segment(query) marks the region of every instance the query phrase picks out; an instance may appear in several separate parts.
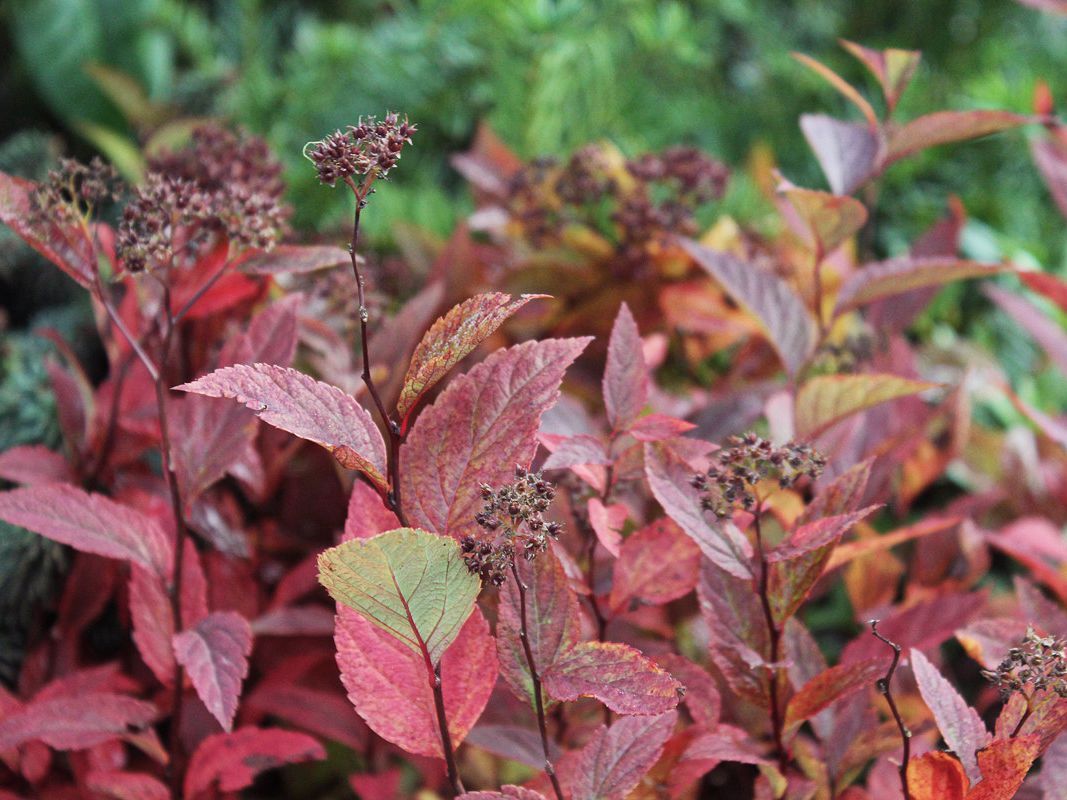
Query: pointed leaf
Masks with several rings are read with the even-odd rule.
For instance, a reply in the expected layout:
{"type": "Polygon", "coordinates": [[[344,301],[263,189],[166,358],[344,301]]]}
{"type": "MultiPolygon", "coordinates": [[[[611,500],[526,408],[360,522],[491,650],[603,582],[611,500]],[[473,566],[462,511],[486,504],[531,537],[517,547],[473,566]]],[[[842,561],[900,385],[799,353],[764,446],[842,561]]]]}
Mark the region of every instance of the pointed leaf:
{"type": "Polygon", "coordinates": [[[252,631],[246,619],[236,612],[225,611],[210,614],[193,627],[174,636],[174,650],[177,661],[184,666],[197,693],[208,710],[226,731],[231,731],[243,681],[248,673],[248,660],[252,646],[252,631]]]}
{"type": "Polygon", "coordinates": [[[70,485],[47,484],[21,488],[0,494],[0,520],[26,528],[42,536],[70,546],[80,551],[135,562],[161,576],[169,575],[173,554],[171,541],[155,519],[99,494],[91,494],[70,485]]]}
{"type": "Polygon", "coordinates": [[[858,522],[880,507],[871,506],[858,511],[824,518],[800,526],[785,540],[768,553],[766,557],[768,571],[768,592],[772,615],[777,622],[783,622],[794,614],[806,598],[811,589],[822,575],[834,549],[841,537],[858,522]]]}
{"type": "Polygon", "coordinates": [[[483,482],[496,487],[513,480],[515,464],[528,465],[536,452],[536,436],[542,414],[556,402],[564,372],[591,340],[585,339],[554,339],[523,344],[496,352],[467,373],[454,378],[432,405],[420,414],[401,451],[402,496],[408,520],[435,532],[459,537],[478,530],[474,518],[483,504],[479,488],[483,482]]]}
{"type": "Polygon", "coordinates": [[[479,579],[468,571],[455,540],[408,528],[402,528],[367,539],[353,539],[326,551],[318,557],[319,579],[336,601],[355,610],[370,622],[394,636],[415,653],[436,665],[471,613],[481,586],[479,579]]]}
{"type": "Polygon", "coordinates": [[[682,240],[683,247],[697,263],[716,279],[733,298],[747,309],[763,326],[770,342],[779,355],[788,373],[795,374],[809,358],[814,348],[816,335],[814,322],[802,299],[788,283],[766,270],[744,262],[729,254],[709,249],[689,240],[682,240]]]}
{"type": "Polygon", "coordinates": [[[878,136],[869,124],[847,122],[826,115],[816,114],[801,114],[800,126],[807,142],[813,151],[834,195],[849,195],[876,174],[880,143],[878,136]]]}
{"type": "Polygon", "coordinates": [[[590,742],[577,753],[569,754],[567,760],[560,764],[560,780],[566,788],[572,800],[623,800],[639,783],[641,779],[659,759],[667,740],[672,734],[677,718],[676,711],[651,717],[628,717],[617,720],[607,729],[601,727],[590,742]]]}
{"type": "Polygon", "coordinates": [[[560,469],[586,465],[607,465],[612,463],[605,446],[601,439],[595,436],[587,434],[579,434],[562,439],[557,443],[542,437],[542,441],[548,446],[555,445],[550,454],[541,467],[546,470],[560,469]]]}
{"type": "Polygon", "coordinates": [[[684,420],[661,414],[650,414],[637,419],[630,427],[628,432],[636,441],[644,442],[661,441],[681,436],[697,426],[684,420]]]}
{"type": "Polygon", "coordinates": [[[22,708],[0,719],[0,751],[8,750],[32,741],[40,741],[57,750],[82,750],[129,734],[135,729],[143,728],[156,719],[159,714],[153,704],[108,691],[89,690],[35,700],[22,708]]]}
{"type": "Polygon", "coordinates": [[[855,510],[864,499],[874,459],[871,458],[854,465],[836,477],[827,485],[821,487],[817,495],[807,506],[797,521],[797,525],[803,525],[821,518],[845,513],[855,510]]]}
{"type": "Polygon", "coordinates": [[[702,506],[699,493],[690,483],[696,471],[665,443],[644,444],[646,478],[654,496],[667,513],[700,548],[703,554],[728,573],[740,578],[751,577],[752,546],[746,537],[729,521],[712,524],[702,506]]]}
{"type": "Polygon", "coordinates": [[[834,316],[878,299],[894,296],[920,288],[943,285],[962,279],[991,276],[1011,269],[1010,265],[978,262],[940,256],[914,257],[909,256],[865,265],[846,279],[838,294],[834,316]]]}
{"type": "Polygon", "coordinates": [[[236,792],[251,785],[259,773],[285,764],[324,759],[326,755],[324,748],[314,739],[306,734],[278,729],[264,729],[253,727],[245,727],[231,733],[222,733],[209,736],[201,742],[189,761],[184,784],[185,800],[195,800],[216,786],[220,792],[236,792]]]}
{"type": "Polygon", "coordinates": [[[876,680],[885,673],[885,660],[873,658],[849,664],[841,664],[824,671],[808,682],[790,699],[786,709],[784,727],[787,732],[793,732],[804,722],[839,700],[843,699],[860,690],[873,687],[876,680]]]}
{"type": "Polygon", "coordinates": [[[634,603],[661,605],[683,596],[694,589],[698,577],[701,552],[698,546],[670,519],[660,519],[635,532],[624,541],[614,567],[612,588],[609,603],[613,613],[626,613],[634,603]]]}
{"type": "Polygon", "coordinates": [[[878,51],[842,39],[840,41],[843,47],[864,64],[880,82],[888,107],[893,109],[905,89],[910,82],[919,64],[921,56],[921,52],[896,49],[889,49],[878,51]]]}
{"type": "Polygon", "coordinates": [[[921,695],[933,714],[938,727],[949,749],[955,753],[972,783],[978,782],[980,776],[976,754],[990,743],[992,738],[976,711],[967,704],[954,688],[919,650],[912,649],[910,655],[912,666],[921,695]]]}
{"type": "Polygon", "coordinates": [[[1019,273],[1019,278],[1028,288],[1042,295],[1056,304],[1063,312],[1067,313],[1067,281],[1049,273],[1028,271],[1019,273]]]}
{"type": "Polygon", "coordinates": [[[933,751],[910,759],[907,766],[907,774],[912,800],[962,800],[969,784],[967,777],[959,761],[947,753],[933,751]]]}
{"type": "Polygon", "coordinates": [[[1010,800],[1015,797],[1033,763],[1039,755],[1040,739],[1036,734],[994,741],[978,754],[978,765],[983,778],[966,796],[966,800],[1010,800]]]}
{"type": "Polygon", "coordinates": [[[408,417],[418,403],[419,399],[467,355],[492,334],[504,321],[532,299],[544,297],[549,295],[520,295],[517,299],[502,293],[478,294],[454,307],[431,326],[417,346],[411,358],[397,405],[397,414],[402,419],[406,430],[408,417]]]}
{"type": "MultiPolygon", "coordinates": [[[[956,630],[965,626],[983,610],[987,599],[982,592],[967,594],[948,594],[918,603],[905,609],[895,611],[879,623],[879,631],[888,638],[906,648],[926,649],[937,646],[952,636],[956,630]]],[[[878,657],[885,659],[886,646],[873,636],[862,634],[844,647],[841,662],[848,663],[878,657]]]]}
{"type": "Polygon", "coordinates": [[[337,388],[315,380],[309,376],[292,369],[258,363],[226,367],[175,388],[212,397],[227,397],[243,403],[268,424],[325,447],[347,468],[359,469],[380,486],[385,486],[386,457],[384,440],[370,415],[354,398],[337,388]]]}
{"type": "Polygon", "coordinates": [[[777,192],[786,201],[788,210],[794,212],[800,227],[798,231],[811,249],[825,256],[833,251],[859,231],[868,219],[868,213],[863,204],[851,197],[796,187],[783,181],[777,192]]]}
{"type": "Polygon", "coordinates": [[[1053,140],[1035,140],[1031,145],[1032,155],[1042,177],[1057,207],[1062,215],[1067,219],[1067,152],[1053,140]]]}
{"type": "Polygon", "coordinates": [[[603,396],[609,424],[617,431],[625,430],[638,416],[646,404],[648,395],[648,370],[643,356],[642,343],[637,325],[628,306],[624,302],[620,307],[613,326],[608,346],[607,360],[603,380],[603,396]]]}
{"type": "MultiPolygon", "coordinates": [[[[538,673],[542,674],[555,664],[559,657],[577,644],[580,628],[578,600],[554,551],[550,550],[532,561],[518,560],[516,565],[526,588],[528,641],[538,673]]],[[[496,645],[502,676],[518,697],[533,700],[533,684],[521,639],[521,614],[519,593],[513,579],[509,579],[500,590],[496,645]]]]}
{"type": "Polygon", "coordinates": [[[939,111],[916,118],[894,131],[889,138],[887,164],[934,146],[976,138],[1021,126],[1030,121],[1027,117],[1009,112],[994,110],[973,110],[969,111],[939,111]]]}
{"type": "MultiPolygon", "coordinates": [[[[401,642],[346,607],[339,607],[335,633],[338,665],[349,699],[359,716],[381,737],[412,753],[440,758],[442,754],[433,696],[424,661],[401,642]]],[[[458,746],[481,715],[496,682],[497,672],[496,647],[480,610],[476,610],[467,620],[441,660],[441,679],[447,720],[454,747],[458,746]]]]}
{"type": "Polygon", "coordinates": [[[616,713],[627,715],[660,715],[678,706],[680,684],[637,650],[622,643],[583,642],[559,657],[550,669],[543,674],[544,687],[553,698],[571,702],[582,696],[594,697],[616,713]]]}
{"type": "Polygon", "coordinates": [[[878,125],[878,118],[872,106],[854,87],[829,68],[812,58],[802,53],[794,52],[790,55],[796,60],[813,71],[829,83],[841,94],[858,108],[872,128],[878,125]]]}
{"type": "Polygon", "coordinates": [[[856,413],[886,402],[936,388],[939,384],[909,379],[887,374],[862,374],[854,374],[817,376],[805,382],[798,392],[795,411],[796,432],[799,438],[812,439],[838,422],[856,413]]]}

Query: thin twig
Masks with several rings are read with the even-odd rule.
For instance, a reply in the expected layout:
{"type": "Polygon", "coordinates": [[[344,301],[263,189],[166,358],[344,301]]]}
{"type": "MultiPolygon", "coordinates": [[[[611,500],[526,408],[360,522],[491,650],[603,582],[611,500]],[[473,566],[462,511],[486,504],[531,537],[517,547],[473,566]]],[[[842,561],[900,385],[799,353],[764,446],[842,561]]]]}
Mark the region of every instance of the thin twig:
{"type": "Polygon", "coordinates": [[[754,517],[754,527],[756,538],[758,561],[760,573],[758,577],[758,591],[768,631],[770,649],[769,688],[769,696],[772,731],[779,768],[784,773],[788,765],[788,753],[784,744],[782,711],[779,700],[779,670],[777,666],[780,658],[780,644],[781,634],[774,620],[769,595],[769,569],[765,557],[761,525],[762,507],[757,507],[754,517]]]}
{"type": "Polygon", "coordinates": [[[431,685],[434,695],[436,715],[441,736],[448,778],[453,791],[456,796],[464,793],[464,788],[459,777],[454,748],[448,727],[443,695],[440,662],[434,668],[433,672],[434,678],[431,685]]]}
{"type": "Polygon", "coordinates": [[[910,759],[910,746],[911,732],[904,723],[897,706],[892,696],[890,683],[899,662],[902,649],[900,645],[883,636],[877,629],[878,620],[871,619],[869,623],[873,635],[893,649],[893,658],[885,676],[876,682],[876,688],[885,697],[899,730],[902,741],[902,760],[899,769],[902,790],[904,800],[911,800],[907,774],[908,763],[910,759]]]}
{"type": "Polygon", "coordinates": [[[520,636],[531,677],[533,688],[536,713],[544,757],[544,769],[552,784],[557,800],[564,800],[563,792],[550,757],[541,681],[529,642],[527,622],[526,599],[526,587],[521,579],[514,561],[512,561],[511,569],[520,598],[520,636]]]}

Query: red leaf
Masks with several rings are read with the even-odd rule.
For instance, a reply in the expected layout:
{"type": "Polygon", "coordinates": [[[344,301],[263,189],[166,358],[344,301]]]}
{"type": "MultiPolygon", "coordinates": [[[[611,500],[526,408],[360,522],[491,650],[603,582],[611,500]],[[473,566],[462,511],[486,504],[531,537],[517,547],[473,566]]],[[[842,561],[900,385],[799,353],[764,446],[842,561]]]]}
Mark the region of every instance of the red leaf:
{"type": "Polygon", "coordinates": [[[37,187],[36,183],[0,172],[0,221],[8,226],[31,247],[59,268],[84,288],[89,289],[93,284],[93,279],[97,269],[97,261],[92,242],[82,227],[74,225],[62,226],[50,221],[44,222],[39,226],[31,226],[32,210],[31,198],[37,187]]]}
{"type": "Polygon", "coordinates": [[[319,737],[338,742],[359,752],[367,745],[367,731],[361,720],[352,713],[351,705],[342,694],[276,680],[272,678],[269,682],[261,684],[242,700],[242,719],[250,714],[256,717],[269,715],[301,728],[319,737]]]}
{"type": "Polygon", "coordinates": [[[661,605],[683,596],[695,587],[699,571],[701,549],[670,519],[660,519],[635,532],[623,542],[613,573],[613,583],[609,603],[613,613],[627,612],[635,601],[653,605],[661,605]]]}
{"type": "Polygon", "coordinates": [[[886,161],[890,163],[933,146],[976,138],[1021,126],[1030,121],[1027,117],[1009,112],[996,110],[973,110],[969,111],[941,111],[921,116],[910,121],[890,134],[886,161]]]}
{"type": "Polygon", "coordinates": [[[841,664],[824,671],[808,682],[790,699],[786,709],[784,725],[786,731],[793,732],[805,721],[836,702],[848,697],[852,694],[865,688],[873,687],[874,683],[885,671],[884,659],[875,658],[848,664],[841,664]]]}
{"type": "Polygon", "coordinates": [[[1020,279],[1027,287],[1054,302],[1062,311],[1067,312],[1067,281],[1048,273],[1027,271],[1018,273],[1020,279]]]}
{"type": "MultiPolygon", "coordinates": [[[[561,564],[553,551],[549,551],[530,562],[518,560],[516,565],[526,590],[528,641],[538,672],[542,674],[577,643],[580,630],[578,602],[561,564]]],[[[496,643],[501,675],[519,698],[533,699],[533,685],[520,636],[521,624],[519,591],[512,580],[507,580],[500,592],[496,643]]]]}
{"type": "Polygon", "coordinates": [[[241,685],[248,672],[248,659],[252,646],[252,632],[248,622],[240,615],[231,611],[211,613],[193,627],[175,635],[173,641],[176,658],[186,669],[192,683],[203,703],[226,731],[231,731],[241,689],[241,685]]]}
{"type": "Polygon", "coordinates": [[[617,713],[627,715],[658,715],[675,708],[679,699],[680,684],[637,650],[627,645],[613,642],[583,642],[558,658],[551,668],[543,673],[544,686],[552,697],[565,701],[572,701],[584,696],[595,698],[617,713]]]}
{"type": "Polygon", "coordinates": [[[897,101],[911,80],[918,66],[921,56],[920,51],[911,51],[892,48],[880,51],[870,49],[846,40],[839,40],[843,47],[864,64],[879,81],[889,109],[895,108],[897,101]]]}
{"type": "Polygon", "coordinates": [[[1043,790],[1042,800],[1056,800],[1063,787],[1067,785],[1067,737],[1058,737],[1044,754],[1041,766],[1041,771],[1038,781],[1043,790]]]}
{"type": "Polygon", "coordinates": [[[636,440],[642,442],[661,441],[677,437],[695,428],[696,426],[684,420],[661,414],[649,414],[636,420],[629,428],[628,433],[636,440]]]}
{"type": "Polygon", "coordinates": [[[334,614],[322,605],[305,605],[279,608],[264,613],[251,622],[251,630],[257,636],[331,636],[334,630],[334,614]]]}
{"type": "Polygon", "coordinates": [[[704,668],[680,655],[670,653],[656,656],[656,662],[669,671],[684,687],[683,700],[695,723],[707,730],[713,730],[718,726],[722,705],[722,699],[714,679],[704,668]]]}
{"type": "Polygon", "coordinates": [[[335,387],[318,381],[296,370],[258,363],[251,365],[237,365],[220,369],[194,381],[174,388],[213,397],[227,397],[243,403],[268,424],[325,447],[346,467],[363,471],[379,486],[385,486],[386,457],[384,440],[370,415],[354,398],[335,387]]]}
{"type": "Polygon", "coordinates": [[[623,504],[613,504],[606,507],[600,499],[594,497],[589,499],[587,506],[589,522],[601,544],[615,557],[619,556],[622,539],[621,533],[629,514],[628,508],[623,504]]]}
{"type": "Polygon", "coordinates": [[[800,526],[785,540],[767,554],[769,599],[773,616],[778,623],[794,615],[816,582],[821,576],[840,538],[858,522],[876,510],[879,506],[871,506],[859,511],[824,518],[800,526]]]}
{"type": "Polygon", "coordinates": [[[1067,218],[1067,155],[1062,147],[1052,140],[1036,140],[1031,145],[1032,155],[1042,177],[1062,215],[1067,218]]]}
{"type": "Polygon", "coordinates": [[[36,699],[21,709],[0,719],[0,751],[7,750],[31,741],[41,741],[50,747],[60,750],[82,750],[113,739],[122,737],[151,723],[158,715],[155,705],[128,696],[106,691],[91,690],[76,693],[36,699]]]}
{"type": "Polygon", "coordinates": [[[342,542],[357,538],[364,539],[402,527],[394,513],[386,508],[379,494],[368,485],[360,481],[356,481],[353,486],[349,501],[342,542]]]}
{"type": "Polygon", "coordinates": [[[966,794],[966,800],[1012,800],[1021,786],[1031,766],[1039,754],[1040,738],[1032,735],[994,741],[978,754],[978,764],[983,779],[966,794]]]}
{"type": "Polygon", "coordinates": [[[534,341],[497,352],[465,374],[455,378],[430,407],[420,414],[401,451],[402,495],[409,523],[433,532],[460,537],[478,528],[473,518],[482,505],[480,483],[498,486],[512,480],[515,464],[529,465],[537,449],[536,435],[541,415],[556,402],[565,370],[588,344],[588,338],[534,341]]]}
{"type": "Polygon", "coordinates": [[[833,193],[837,195],[849,195],[874,175],[880,148],[879,137],[868,124],[848,122],[819,114],[801,114],[800,126],[807,141],[814,153],[833,193]]]}
{"type": "Polygon", "coordinates": [[[880,262],[868,263],[853,273],[843,284],[838,293],[834,315],[837,316],[847,311],[883,298],[899,295],[916,289],[944,285],[958,280],[981,277],[989,277],[1011,269],[1010,265],[962,260],[954,257],[936,256],[909,256],[880,262]]]}
{"type": "Polygon", "coordinates": [[[855,510],[864,499],[874,460],[873,458],[856,464],[836,477],[828,484],[820,488],[818,493],[805,509],[801,516],[797,521],[797,525],[803,525],[821,518],[845,513],[855,510]]]}
{"type": "Polygon", "coordinates": [[[675,711],[649,717],[625,717],[618,720],[609,728],[600,727],[592,740],[576,753],[569,754],[559,765],[559,777],[573,800],[622,800],[637,786],[641,779],[658,761],[667,740],[673,732],[677,717],[675,711]]]}
{"type": "Polygon", "coordinates": [[[702,615],[709,630],[709,652],[712,660],[727,682],[732,691],[754,703],[767,705],[766,670],[756,668],[764,664],[764,654],[769,652],[769,635],[758,595],[753,589],[752,578],[742,579],[731,575],[708,560],[701,563],[698,594],[702,615]]]}
{"type": "Polygon", "coordinates": [[[626,430],[644,408],[648,397],[648,370],[644,360],[641,337],[636,323],[626,303],[622,303],[615,320],[609,341],[606,364],[602,387],[605,406],[609,423],[615,431],[626,430]]]}
{"type": "Polygon", "coordinates": [[[98,796],[115,800],[168,800],[170,793],[168,787],[156,777],[148,774],[117,771],[93,771],[86,778],[86,786],[98,796]]]}
{"type": "Polygon", "coordinates": [[[40,445],[24,445],[10,448],[0,454],[0,479],[27,485],[33,485],[45,483],[67,483],[72,481],[72,473],[63,455],[40,445]]]}
{"type": "Polygon", "coordinates": [[[283,273],[304,273],[348,263],[350,259],[347,251],[339,247],[319,245],[277,245],[272,250],[258,254],[244,260],[241,265],[242,270],[255,274],[269,275],[283,273]]]}
{"type": "Polygon", "coordinates": [[[959,761],[946,753],[933,751],[909,760],[907,767],[909,787],[913,800],[962,800],[968,787],[968,780],[959,761]]]}
{"type": "Polygon", "coordinates": [[[1067,374],[1067,334],[1060,325],[1026,299],[1021,296],[988,284],[983,287],[983,292],[1017,323],[1034,338],[1061,372],[1067,374]]]}
{"type": "MultiPolygon", "coordinates": [[[[986,605],[985,593],[977,592],[969,594],[947,594],[897,611],[879,622],[879,630],[884,636],[906,648],[926,649],[937,646],[953,635],[956,630],[968,624],[986,605]]],[[[844,648],[841,659],[842,663],[850,663],[871,658],[886,657],[886,646],[870,634],[861,634],[844,648]]]]}
{"type": "Polygon", "coordinates": [[[0,518],[10,524],[22,526],[38,534],[81,551],[135,562],[163,577],[169,574],[172,560],[172,544],[159,524],[152,518],[99,494],[90,494],[73,486],[49,484],[16,489],[0,494],[0,518]]]}
{"type": "Polygon", "coordinates": [[[667,513],[700,548],[704,555],[729,574],[742,578],[752,577],[750,565],[754,550],[748,540],[730,521],[710,523],[702,506],[699,491],[691,485],[691,479],[697,471],[666,443],[646,443],[644,447],[645,471],[652,493],[667,513]]]}
{"type": "Polygon", "coordinates": [[[517,299],[501,292],[476,295],[455,306],[431,326],[417,346],[411,358],[397,405],[397,413],[402,421],[403,430],[407,430],[409,417],[423,395],[489,336],[508,318],[532,299],[549,296],[545,295],[520,295],[517,299]]]}
{"type": "Polygon", "coordinates": [[[306,734],[278,729],[264,729],[253,727],[245,727],[231,733],[221,733],[210,736],[202,741],[190,760],[185,777],[184,792],[186,800],[193,800],[217,785],[219,792],[236,792],[251,785],[259,773],[285,764],[324,759],[327,753],[318,742],[306,734]]]}
{"type": "Polygon", "coordinates": [[[976,711],[965,702],[955,689],[921,651],[913,649],[910,654],[912,668],[922,697],[932,712],[947,746],[956,754],[972,783],[980,778],[976,753],[988,745],[992,738],[976,711]]]}
{"type": "MultiPolygon", "coordinates": [[[[335,641],[342,682],[357,713],[381,737],[414,754],[442,758],[433,697],[423,659],[397,638],[373,625],[353,610],[339,604],[335,632],[335,641]]],[[[497,670],[496,647],[480,610],[476,608],[441,659],[442,686],[448,723],[453,745],[458,747],[481,714],[496,682],[497,670]]]]}
{"type": "Polygon", "coordinates": [[[810,356],[815,346],[816,331],[814,322],[803,300],[788,283],[764,269],[744,262],[727,253],[711,250],[689,240],[682,240],[683,247],[697,263],[716,279],[731,296],[761,322],[789,375],[796,374],[810,356]]]}

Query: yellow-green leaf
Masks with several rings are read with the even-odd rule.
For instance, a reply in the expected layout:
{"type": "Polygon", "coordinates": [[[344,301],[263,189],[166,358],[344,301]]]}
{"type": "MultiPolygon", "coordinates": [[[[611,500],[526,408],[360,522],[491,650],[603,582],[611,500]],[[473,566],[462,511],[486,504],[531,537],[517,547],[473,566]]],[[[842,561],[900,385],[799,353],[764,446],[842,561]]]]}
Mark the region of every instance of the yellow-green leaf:
{"type": "Polygon", "coordinates": [[[915,394],[938,386],[940,384],[914,380],[886,374],[821,375],[808,381],[799,390],[796,402],[795,421],[797,434],[804,438],[814,437],[839,421],[855,413],[894,399],[915,394]]]}

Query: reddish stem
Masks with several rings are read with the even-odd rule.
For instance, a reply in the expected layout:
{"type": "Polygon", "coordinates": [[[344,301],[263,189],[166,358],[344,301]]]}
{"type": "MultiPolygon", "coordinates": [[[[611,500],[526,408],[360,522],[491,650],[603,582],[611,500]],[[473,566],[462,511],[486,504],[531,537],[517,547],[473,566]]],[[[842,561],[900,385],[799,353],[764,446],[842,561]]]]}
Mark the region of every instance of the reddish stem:
{"type": "Polygon", "coordinates": [[[784,773],[788,764],[788,753],[784,743],[782,711],[779,700],[779,671],[777,664],[780,658],[780,647],[781,633],[775,622],[769,598],[769,571],[764,552],[761,524],[762,507],[756,509],[754,517],[754,527],[756,539],[759,570],[758,583],[758,591],[768,631],[770,651],[769,655],[771,666],[769,670],[769,700],[773,739],[780,772],[784,773]]]}

